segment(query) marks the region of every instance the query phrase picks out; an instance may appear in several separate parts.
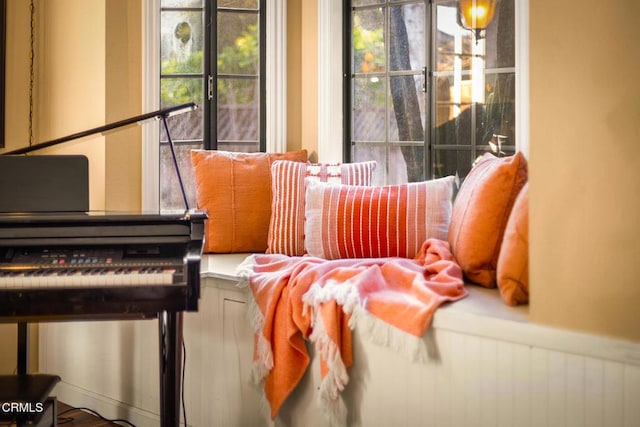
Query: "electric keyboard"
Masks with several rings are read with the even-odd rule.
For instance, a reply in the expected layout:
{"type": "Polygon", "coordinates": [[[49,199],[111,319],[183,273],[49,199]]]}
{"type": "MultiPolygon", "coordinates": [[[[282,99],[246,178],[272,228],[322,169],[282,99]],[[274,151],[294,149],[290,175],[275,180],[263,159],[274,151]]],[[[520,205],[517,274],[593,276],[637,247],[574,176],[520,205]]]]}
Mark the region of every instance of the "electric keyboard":
{"type": "Polygon", "coordinates": [[[179,214],[140,214],[99,212],[77,213],[0,213],[0,318],[7,317],[27,321],[61,317],[78,319],[100,316],[114,319],[155,317],[162,311],[196,311],[200,293],[199,266],[202,251],[205,215],[201,212],[193,211],[179,214]]]}

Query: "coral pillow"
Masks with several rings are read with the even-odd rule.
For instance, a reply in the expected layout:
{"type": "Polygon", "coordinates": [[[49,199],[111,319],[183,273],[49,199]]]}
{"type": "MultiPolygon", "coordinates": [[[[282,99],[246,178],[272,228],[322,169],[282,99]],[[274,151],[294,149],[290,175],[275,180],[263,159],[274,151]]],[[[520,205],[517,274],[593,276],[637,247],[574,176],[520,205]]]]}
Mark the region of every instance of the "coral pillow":
{"type": "Polygon", "coordinates": [[[424,182],[378,187],[352,186],[313,182],[308,182],[306,198],[305,246],[309,255],[328,259],[347,258],[371,258],[396,256],[410,258],[416,255],[424,241],[430,238],[446,239],[452,208],[453,176],[424,182]]]}
{"type": "Polygon", "coordinates": [[[275,161],[271,168],[273,197],[270,222],[267,253],[279,253],[294,256],[304,255],[305,179],[318,181],[352,185],[371,185],[372,176],[376,165],[376,161],[346,164],[315,164],[285,161],[275,161]]]}
{"type": "Polygon", "coordinates": [[[471,170],[464,181],[454,203],[448,238],[452,252],[468,280],[486,287],[495,287],[497,261],[504,232],[514,201],[527,180],[527,163],[525,157],[519,152],[510,157],[498,158],[488,152],[471,170]]]}
{"type": "Polygon", "coordinates": [[[516,199],[506,227],[497,265],[497,283],[503,300],[509,305],[526,304],[529,300],[528,227],[528,184],[525,184],[516,199]]]}
{"type": "Polygon", "coordinates": [[[254,252],[262,252],[266,251],[271,209],[271,164],[279,159],[307,162],[307,151],[303,150],[286,153],[237,153],[209,150],[192,150],[191,156],[194,169],[198,207],[207,211],[208,219],[205,225],[205,237],[204,252],[211,253],[254,252]]]}

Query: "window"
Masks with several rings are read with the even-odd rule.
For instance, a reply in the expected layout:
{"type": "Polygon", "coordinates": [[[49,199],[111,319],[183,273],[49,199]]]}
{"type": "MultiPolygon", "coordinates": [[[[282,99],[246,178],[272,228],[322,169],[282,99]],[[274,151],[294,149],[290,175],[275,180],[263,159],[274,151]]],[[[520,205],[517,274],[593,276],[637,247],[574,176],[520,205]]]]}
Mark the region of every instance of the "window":
{"type": "MultiPolygon", "coordinates": [[[[190,206],[195,206],[195,188],[188,183],[194,182],[190,154],[191,149],[220,149],[230,151],[264,151],[266,147],[265,79],[266,73],[266,39],[263,30],[266,26],[265,0],[160,0],[159,105],[163,108],[193,101],[201,107],[196,111],[172,118],[169,122],[171,137],[174,143],[190,206]]],[[[182,197],[176,179],[166,131],[160,128],[159,180],[161,209],[183,209],[182,197]]]]}
{"type": "Polygon", "coordinates": [[[353,0],[345,3],[345,51],[350,53],[345,61],[345,74],[351,77],[345,81],[345,159],[357,161],[373,159],[379,162],[375,183],[401,183],[457,174],[462,178],[468,173],[476,157],[487,151],[493,151],[501,155],[514,153],[516,144],[515,115],[515,20],[513,0],[500,1],[492,23],[481,37],[459,25],[456,0],[415,1],[353,0]]]}

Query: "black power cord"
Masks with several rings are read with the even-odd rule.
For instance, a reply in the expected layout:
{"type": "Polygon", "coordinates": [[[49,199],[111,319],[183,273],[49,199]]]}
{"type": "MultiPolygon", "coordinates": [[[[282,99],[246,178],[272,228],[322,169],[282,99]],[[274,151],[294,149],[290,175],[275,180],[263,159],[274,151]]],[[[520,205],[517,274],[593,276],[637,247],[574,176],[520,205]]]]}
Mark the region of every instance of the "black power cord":
{"type": "Polygon", "coordinates": [[[122,419],[110,419],[106,418],[100,414],[96,411],[86,407],[74,407],[58,413],[58,419],[57,424],[60,425],[66,424],[74,421],[74,417],[64,417],[64,415],[74,412],[78,411],[82,411],[87,412],[99,418],[104,421],[108,422],[117,423],[127,426],[132,427],[136,427],[135,425],[126,420],[122,419]]]}
{"type": "Polygon", "coordinates": [[[186,362],[187,358],[186,351],[186,346],[183,337],[182,343],[183,355],[182,372],[182,376],[181,380],[182,384],[181,393],[182,401],[183,415],[184,423],[185,427],[188,426],[187,419],[185,399],[185,380],[186,362]]]}

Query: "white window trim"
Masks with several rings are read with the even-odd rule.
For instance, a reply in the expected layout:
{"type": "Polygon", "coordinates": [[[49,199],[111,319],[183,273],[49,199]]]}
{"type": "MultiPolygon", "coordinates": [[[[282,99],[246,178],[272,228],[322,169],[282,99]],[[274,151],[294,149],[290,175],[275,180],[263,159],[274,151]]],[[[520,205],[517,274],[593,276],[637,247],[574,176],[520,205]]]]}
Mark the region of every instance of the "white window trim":
{"type": "MultiPolygon", "coordinates": [[[[318,1],[318,159],[323,162],[342,162],[343,144],[343,127],[342,94],[343,90],[342,69],[343,47],[342,39],[342,2],[318,1]]],[[[529,150],[529,29],[529,0],[515,0],[516,48],[516,149],[523,152],[528,158],[529,150]]]]}
{"type": "Polygon", "coordinates": [[[342,1],[318,1],[318,103],[318,140],[317,144],[318,160],[322,162],[343,162],[343,157],[343,81],[342,58],[343,50],[342,1]]]}
{"type": "MultiPolygon", "coordinates": [[[[158,109],[160,104],[159,89],[159,76],[160,46],[159,42],[160,20],[160,0],[149,0],[142,2],[142,72],[142,108],[144,112],[154,111],[158,109]]],[[[158,147],[159,135],[159,126],[156,122],[143,125],[142,132],[142,210],[155,211],[159,210],[159,181],[159,151],[158,147]]]]}
{"type": "Polygon", "coordinates": [[[529,158],[529,104],[530,100],[529,89],[529,0],[515,0],[515,34],[516,88],[516,108],[515,112],[516,132],[516,149],[523,152],[524,156],[529,158]]]}
{"type": "MultiPolygon", "coordinates": [[[[267,42],[266,65],[267,70],[266,93],[266,147],[268,152],[279,152],[286,151],[287,105],[286,76],[286,0],[270,0],[267,9],[266,38],[267,42]]],[[[159,80],[160,46],[159,42],[160,20],[160,0],[149,0],[142,3],[142,37],[143,97],[142,101],[143,111],[148,112],[159,109],[159,80]]],[[[160,181],[158,140],[159,142],[159,127],[157,123],[144,125],[142,131],[142,210],[157,211],[160,205],[159,196],[160,181]]]]}

